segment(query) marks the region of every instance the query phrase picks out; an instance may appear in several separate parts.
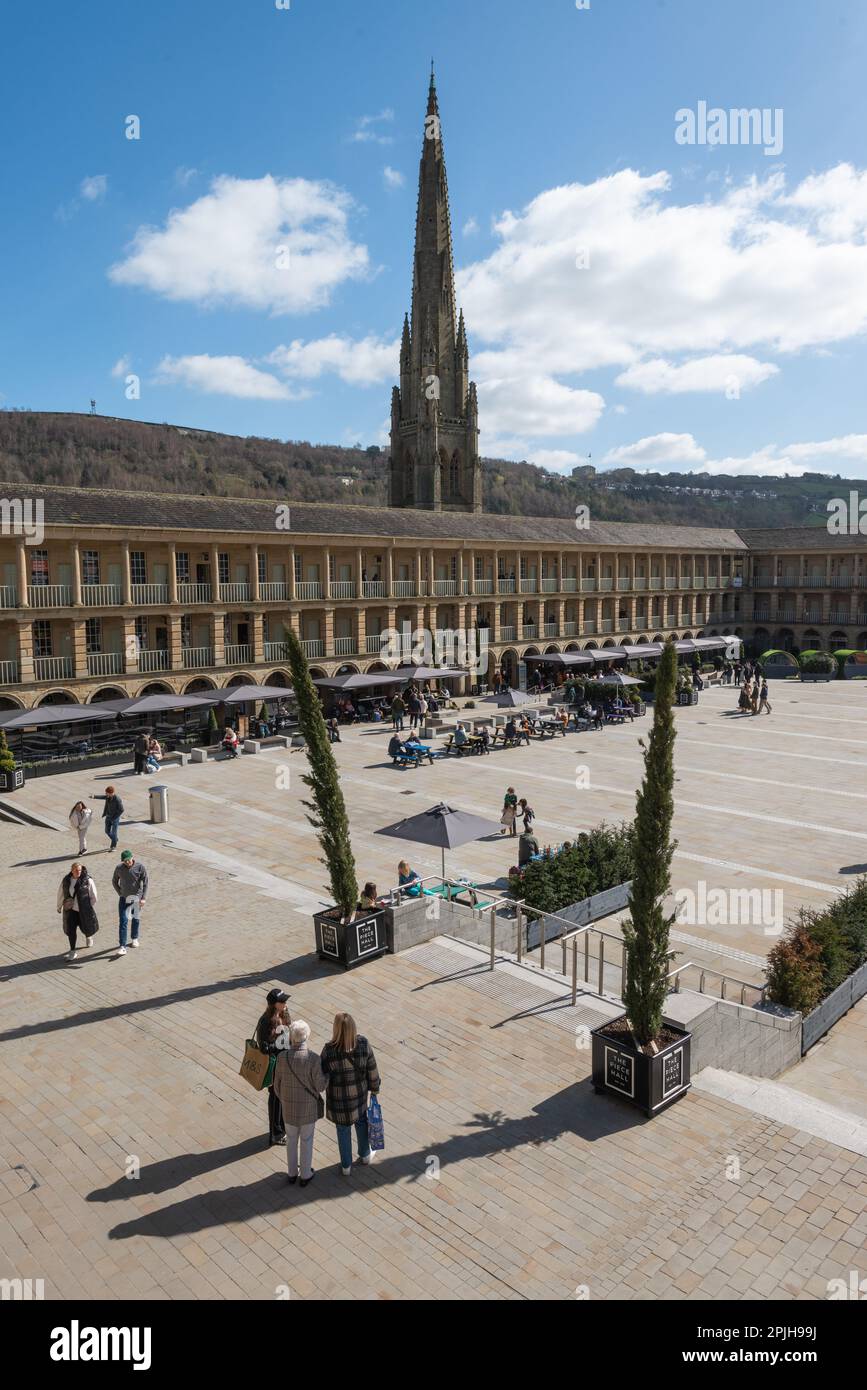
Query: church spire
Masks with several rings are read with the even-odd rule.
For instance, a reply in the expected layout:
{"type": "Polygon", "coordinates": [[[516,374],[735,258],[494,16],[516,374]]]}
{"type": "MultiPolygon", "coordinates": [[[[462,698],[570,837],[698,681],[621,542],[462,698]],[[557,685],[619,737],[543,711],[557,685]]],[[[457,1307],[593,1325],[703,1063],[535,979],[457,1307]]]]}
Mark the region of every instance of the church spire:
{"type": "Polygon", "coordinates": [[[467,337],[463,319],[457,320],[451,221],[442,131],[434,66],[432,61],[420,159],[410,320],[404,324],[401,346],[398,429],[392,429],[392,505],[481,510],[481,482],[475,428],[470,429],[467,416],[469,397],[467,337]],[[418,434],[411,447],[409,436],[418,434]]]}

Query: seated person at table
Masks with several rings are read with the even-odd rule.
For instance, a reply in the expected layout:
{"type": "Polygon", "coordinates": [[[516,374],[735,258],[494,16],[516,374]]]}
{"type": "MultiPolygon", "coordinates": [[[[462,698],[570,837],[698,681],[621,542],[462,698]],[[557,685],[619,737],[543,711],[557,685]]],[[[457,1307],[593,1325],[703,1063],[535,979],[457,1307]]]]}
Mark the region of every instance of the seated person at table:
{"type": "Polygon", "coordinates": [[[222,741],[222,745],[225,752],[231,757],[238,757],[238,737],[234,730],[230,725],[226,725],[222,741]]]}
{"type": "Polygon", "coordinates": [[[454,736],[454,743],[455,747],[462,747],[468,744],[469,740],[465,729],[463,723],[459,722],[457,725],[454,736]]]}
{"type": "Polygon", "coordinates": [[[378,905],[376,884],[372,882],[367,882],[363,888],[357,910],[365,910],[369,911],[377,909],[378,905]]]}
{"type": "Polygon", "coordinates": [[[531,725],[526,715],[521,716],[521,722],[517,732],[519,738],[523,738],[525,742],[529,745],[530,741],[531,725]]]}
{"type": "Polygon", "coordinates": [[[490,753],[490,734],[487,726],[482,726],[478,735],[478,748],[481,753],[490,753]]]}
{"type": "Polygon", "coordinates": [[[403,743],[404,750],[417,757],[426,756],[432,762],[433,760],[431,751],[429,746],[421,742],[414,733],[403,743]]]}
{"type": "Polygon", "coordinates": [[[504,739],[507,741],[516,741],[518,737],[518,732],[514,716],[509,716],[504,729],[504,739]]]}
{"type": "Polygon", "coordinates": [[[519,867],[529,863],[534,855],[538,855],[539,851],[538,840],[530,833],[524,832],[519,836],[518,857],[518,863],[519,867]]]}
{"type": "Polygon", "coordinates": [[[421,895],[421,879],[415,870],[410,868],[407,861],[400,861],[398,866],[399,874],[399,885],[406,895],[412,897],[417,897],[421,895]]]}
{"type": "Polygon", "coordinates": [[[387,751],[389,756],[396,759],[403,751],[403,743],[396,731],[392,736],[389,742],[387,751]]]}
{"type": "Polygon", "coordinates": [[[593,726],[600,729],[603,728],[603,720],[601,710],[595,707],[589,700],[585,700],[584,704],[579,707],[579,715],[584,718],[589,720],[593,726]]]}

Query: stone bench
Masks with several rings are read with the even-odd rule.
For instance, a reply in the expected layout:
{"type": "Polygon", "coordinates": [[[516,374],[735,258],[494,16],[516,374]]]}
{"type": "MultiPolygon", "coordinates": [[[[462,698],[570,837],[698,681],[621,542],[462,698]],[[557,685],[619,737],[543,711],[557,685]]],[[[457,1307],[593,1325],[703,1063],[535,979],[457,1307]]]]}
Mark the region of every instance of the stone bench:
{"type": "Polygon", "coordinates": [[[190,760],[191,754],[181,750],[171,750],[173,751],[164,752],[160,763],[165,764],[171,762],[176,763],[180,766],[185,766],[190,760]]]}

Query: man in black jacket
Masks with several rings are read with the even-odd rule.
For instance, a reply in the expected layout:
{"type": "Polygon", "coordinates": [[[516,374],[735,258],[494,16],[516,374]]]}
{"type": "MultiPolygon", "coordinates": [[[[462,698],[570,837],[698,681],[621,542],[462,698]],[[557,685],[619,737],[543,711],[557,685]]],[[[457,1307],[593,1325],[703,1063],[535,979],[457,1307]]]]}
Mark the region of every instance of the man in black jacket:
{"type": "Polygon", "coordinates": [[[149,737],[147,732],[143,731],[136,737],[134,744],[134,769],[135,775],[143,775],[145,772],[145,767],[149,746],[149,737]]]}

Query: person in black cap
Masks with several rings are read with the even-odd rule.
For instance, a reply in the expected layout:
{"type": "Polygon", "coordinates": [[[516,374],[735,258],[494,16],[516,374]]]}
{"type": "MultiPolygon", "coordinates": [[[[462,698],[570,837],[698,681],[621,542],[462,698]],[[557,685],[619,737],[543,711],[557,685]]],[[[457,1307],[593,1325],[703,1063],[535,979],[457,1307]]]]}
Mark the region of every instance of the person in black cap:
{"type": "MultiPolygon", "coordinates": [[[[289,995],[277,987],[269,991],[266,1000],[268,1007],[258,1020],[253,1038],[261,1051],[277,1056],[288,1046],[288,1031],[291,1020],[287,1006],[289,995]]],[[[269,1145],[286,1145],[285,1126],[280,1101],[273,1087],[268,1087],[269,1145]]]]}

